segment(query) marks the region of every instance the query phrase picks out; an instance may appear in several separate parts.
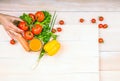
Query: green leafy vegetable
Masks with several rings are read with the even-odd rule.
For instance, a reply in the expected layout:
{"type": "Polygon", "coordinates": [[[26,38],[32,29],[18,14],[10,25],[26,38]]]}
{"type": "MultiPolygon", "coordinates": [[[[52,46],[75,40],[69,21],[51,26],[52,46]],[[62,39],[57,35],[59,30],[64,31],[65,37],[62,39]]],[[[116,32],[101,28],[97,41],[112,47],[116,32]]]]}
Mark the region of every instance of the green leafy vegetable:
{"type": "MultiPolygon", "coordinates": [[[[57,37],[57,35],[53,34],[51,31],[51,30],[55,23],[56,19],[56,12],[54,12],[54,14],[50,23],[45,25],[43,28],[43,30],[41,34],[37,36],[39,37],[38,38],[42,40],[44,42],[44,46],[48,41],[49,43],[50,38],[52,37],[54,39],[58,38],[57,37]]],[[[43,57],[45,53],[44,49],[43,48],[39,56],[38,61],[39,62],[42,57],[43,57]]],[[[47,13],[46,12],[46,14],[47,14],[47,13]]],[[[43,22],[44,22],[44,21],[43,20],[43,22]]]]}
{"type": "Polygon", "coordinates": [[[27,22],[28,26],[29,25],[32,23],[32,19],[31,18],[28,14],[24,13],[23,14],[23,15],[19,17],[26,22],[27,22]]]}

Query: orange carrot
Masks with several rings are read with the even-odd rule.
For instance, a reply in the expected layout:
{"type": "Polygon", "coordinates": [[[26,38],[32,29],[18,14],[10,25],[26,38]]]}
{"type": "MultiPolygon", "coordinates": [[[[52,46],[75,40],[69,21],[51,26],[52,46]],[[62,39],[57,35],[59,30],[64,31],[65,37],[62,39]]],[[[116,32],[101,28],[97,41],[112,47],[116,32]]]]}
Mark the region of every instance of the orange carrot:
{"type": "Polygon", "coordinates": [[[29,45],[27,41],[25,40],[21,34],[15,32],[10,30],[9,32],[13,35],[13,37],[17,39],[25,50],[28,51],[30,51],[29,45]]]}
{"type": "Polygon", "coordinates": [[[29,45],[27,41],[21,36],[17,36],[16,38],[20,43],[22,46],[26,51],[30,51],[29,45]]]}

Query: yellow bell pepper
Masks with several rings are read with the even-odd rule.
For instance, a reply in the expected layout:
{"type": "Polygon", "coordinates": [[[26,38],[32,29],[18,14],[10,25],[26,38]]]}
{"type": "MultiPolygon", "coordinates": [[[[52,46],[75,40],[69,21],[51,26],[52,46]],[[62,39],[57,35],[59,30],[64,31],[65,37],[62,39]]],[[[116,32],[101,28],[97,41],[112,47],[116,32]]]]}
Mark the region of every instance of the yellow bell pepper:
{"type": "Polygon", "coordinates": [[[45,43],[44,49],[47,53],[48,55],[52,56],[56,54],[60,48],[60,43],[56,40],[51,40],[51,41],[46,44],[45,43]]]}

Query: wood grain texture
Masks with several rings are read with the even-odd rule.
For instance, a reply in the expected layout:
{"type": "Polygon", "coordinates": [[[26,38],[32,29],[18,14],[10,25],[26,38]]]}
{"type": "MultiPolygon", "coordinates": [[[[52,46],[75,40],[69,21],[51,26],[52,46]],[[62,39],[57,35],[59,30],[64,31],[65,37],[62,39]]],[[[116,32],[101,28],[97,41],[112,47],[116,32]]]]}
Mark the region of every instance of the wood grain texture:
{"type": "Polygon", "coordinates": [[[101,78],[100,76],[101,80],[99,81],[114,81],[112,80],[116,81],[120,81],[120,71],[101,71],[101,78]]]}
{"type": "Polygon", "coordinates": [[[120,52],[101,52],[101,60],[100,58],[101,62],[101,71],[120,71],[120,62],[119,64],[120,60],[120,52]]]}
{"type": "MultiPolygon", "coordinates": [[[[60,81],[64,79],[66,81],[94,81],[99,81],[97,80],[104,81],[120,81],[119,74],[120,76],[120,66],[119,62],[120,52],[120,47],[119,49],[120,43],[119,44],[120,39],[120,35],[119,37],[120,31],[120,26],[119,22],[120,16],[120,10],[119,5],[120,1],[118,0],[113,0],[115,1],[109,0],[100,0],[102,1],[91,0],[48,0],[41,1],[37,0],[25,1],[7,0],[1,0],[0,3],[0,13],[3,13],[11,15],[18,16],[25,12],[29,13],[30,12],[34,12],[38,10],[40,10],[59,11],[58,15],[60,15],[58,17],[65,20],[67,25],[68,24],[73,25],[73,24],[78,25],[82,25],[77,21],[73,22],[74,20],[78,20],[80,16],[81,17],[85,18],[85,24],[89,25],[91,28],[89,21],[92,17],[98,18],[97,17],[101,15],[105,16],[105,21],[102,23],[106,23],[110,26],[108,28],[104,30],[102,28],[99,32],[99,36],[104,38],[105,43],[104,44],[100,44],[100,50],[99,48],[100,54],[100,59],[98,59],[97,49],[96,52],[90,51],[90,50],[85,53],[81,51],[81,59],[80,66],[85,66],[88,64],[93,70],[94,68],[96,72],[92,73],[86,73],[82,72],[78,73],[58,74],[52,74],[50,75],[43,71],[41,76],[40,74],[38,73],[42,71],[27,72],[32,69],[30,68],[35,62],[37,55],[38,57],[38,52],[34,53],[36,54],[31,53],[29,54],[23,50],[19,43],[18,43],[14,46],[10,46],[9,41],[9,37],[5,32],[4,30],[1,30],[0,35],[0,43],[1,47],[0,54],[0,64],[2,64],[2,68],[0,72],[0,80],[3,81],[24,81],[28,80],[33,81],[33,80],[38,81],[39,78],[43,81],[48,81],[46,80],[54,81],[54,79],[56,79],[55,81],[60,81]],[[93,62],[100,60],[100,77],[98,77],[97,67],[95,69],[95,66],[91,66],[91,63],[95,64],[94,65],[98,66],[97,62],[93,62]],[[19,48],[19,51],[14,52],[15,51],[12,51],[4,52],[6,48],[10,50],[19,48]],[[66,15],[69,13],[69,15],[73,15],[73,13],[78,16],[74,17],[75,16],[69,17],[66,15]],[[19,69],[24,69],[23,71],[26,73],[20,73],[19,69]],[[82,61],[86,63],[87,64],[81,64],[82,61]],[[88,62],[84,59],[88,59],[89,62],[88,62]],[[21,66],[21,65],[26,66],[26,68],[21,66]],[[80,11],[80,14],[75,12],[77,12],[80,11]],[[16,66],[14,65],[19,65],[15,69],[16,66]],[[18,72],[14,70],[14,69],[18,70],[18,72]],[[20,51],[24,51],[22,52],[18,52],[20,51]],[[8,66],[10,67],[8,70],[8,66]],[[70,11],[72,11],[71,12],[67,12],[70,11]],[[27,65],[24,64],[28,63],[27,64],[27,65]],[[63,14],[64,11],[64,16],[63,14]],[[4,32],[4,37],[3,35],[4,32]],[[87,54],[89,53],[90,55],[87,54]],[[27,56],[27,61],[26,59],[27,56]]],[[[70,44],[70,43],[63,42],[63,40],[65,41],[68,39],[72,41],[72,38],[69,38],[69,34],[65,33],[64,32],[65,36],[61,35],[60,39],[64,38],[60,41],[68,47],[71,45],[75,48],[77,46],[75,46],[78,42],[79,41],[86,42],[90,37],[94,38],[95,36],[94,35],[87,38],[85,38],[82,34],[86,36],[89,34],[85,34],[86,29],[83,28],[80,32],[80,36],[78,38],[75,34],[74,39],[78,41],[74,43],[70,44]]],[[[51,61],[47,65],[51,67],[49,69],[49,73],[53,72],[50,70],[52,67],[49,65],[53,65],[54,66],[59,64],[55,63],[51,63],[56,60],[54,59],[59,57],[57,56],[53,57],[53,58],[46,56],[45,55],[46,59],[42,58],[43,62],[40,64],[46,65],[47,61],[51,61]]],[[[90,39],[91,44],[90,44],[92,48],[91,49],[95,48],[96,47],[92,45],[93,41],[93,40],[90,39]]],[[[78,48],[80,48],[84,45],[88,45],[88,43],[86,44],[82,43],[84,44],[79,44],[78,48]]],[[[86,70],[87,71],[91,68],[83,68],[82,71],[86,70]]],[[[94,30],[90,29],[91,33],[94,34],[95,32],[94,30]]],[[[68,29],[64,29],[65,31],[72,32],[72,31],[68,29]]],[[[55,23],[57,27],[57,24],[59,20],[55,23]]],[[[75,32],[79,29],[74,29],[75,32]]],[[[63,49],[66,50],[71,50],[70,48],[68,49],[63,49]]],[[[65,52],[68,54],[71,52],[65,52]]],[[[67,60],[65,64],[68,64],[67,60]]],[[[62,66],[66,68],[66,65],[62,66]]],[[[43,67],[39,66],[40,67],[43,69],[43,67]]],[[[63,69],[61,68],[60,72],[63,69]]],[[[102,22],[98,22],[96,23],[100,23],[102,22]]],[[[78,58],[74,56],[74,58],[78,58]]],[[[63,62],[58,62],[61,63],[63,62]]],[[[77,67],[77,62],[76,65],[77,67]]],[[[70,67],[69,70],[71,69],[70,67]]]]}
{"type": "MultiPolygon", "coordinates": [[[[57,81],[55,80],[62,81],[60,80],[64,81],[68,80],[71,81],[75,80],[77,81],[81,80],[98,81],[99,79],[99,55],[98,50],[99,52],[98,45],[98,40],[97,42],[98,36],[98,28],[96,24],[95,25],[91,25],[89,22],[85,24],[80,25],[78,17],[84,15],[84,13],[78,12],[57,12],[58,15],[55,27],[62,27],[63,31],[59,33],[55,33],[59,35],[58,40],[59,40],[61,44],[61,48],[59,52],[53,57],[52,57],[45,55],[43,59],[41,59],[40,63],[36,70],[33,70],[32,68],[34,64],[35,64],[39,54],[39,52],[33,53],[35,52],[25,52],[22,48],[18,42],[15,46],[9,44],[9,39],[10,39],[4,30],[2,26],[0,26],[2,31],[0,31],[1,34],[0,35],[1,38],[0,43],[1,47],[0,62],[1,67],[0,68],[1,75],[5,75],[0,79],[3,80],[17,80],[15,79],[23,80],[23,81],[27,79],[32,81],[33,80],[36,78],[39,80],[50,81],[48,80],[57,81]],[[62,26],[58,24],[59,20],[59,19],[63,19],[65,21],[65,25],[62,26]],[[7,79],[3,77],[6,77],[9,76],[7,79]],[[72,15],[74,16],[70,18],[69,16],[73,16],[72,15]],[[40,77],[39,79],[39,76],[42,76],[42,78],[40,77]],[[47,74],[47,78],[45,78],[46,76],[47,74]],[[30,77],[29,79],[26,77],[30,77]],[[21,76],[24,75],[26,76],[21,76]]],[[[11,12],[6,12],[6,13],[17,16],[24,12],[21,12],[11,12]]],[[[90,15],[88,14],[87,14],[85,15],[90,15]]]]}

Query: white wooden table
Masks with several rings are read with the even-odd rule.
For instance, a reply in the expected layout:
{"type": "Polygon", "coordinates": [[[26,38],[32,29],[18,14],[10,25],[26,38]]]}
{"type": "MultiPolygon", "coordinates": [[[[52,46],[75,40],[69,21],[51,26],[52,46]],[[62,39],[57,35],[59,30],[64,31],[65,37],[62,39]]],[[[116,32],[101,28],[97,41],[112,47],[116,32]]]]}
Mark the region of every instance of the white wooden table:
{"type": "MultiPolygon", "coordinates": [[[[0,79],[3,81],[7,81],[12,80],[10,81],[26,80],[34,80],[38,81],[39,78],[43,81],[47,81],[45,74],[46,75],[50,77],[46,77],[50,80],[53,80],[59,78],[59,81],[61,77],[62,79],[63,77],[65,81],[85,80],[84,81],[90,80],[88,81],[99,81],[97,80],[104,81],[114,81],[112,80],[119,81],[120,79],[120,66],[119,62],[120,56],[120,47],[119,49],[120,43],[119,44],[120,38],[119,36],[120,32],[120,22],[119,24],[120,14],[119,1],[111,2],[103,1],[99,2],[95,2],[94,0],[91,3],[89,0],[85,2],[81,1],[77,1],[77,3],[62,2],[58,0],[57,3],[55,0],[46,2],[47,1],[38,2],[40,1],[32,1],[32,0],[28,2],[25,1],[21,2],[10,0],[12,1],[1,1],[0,10],[1,13],[5,13],[11,15],[19,16],[20,14],[24,12],[28,13],[30,12],[34,12],[38,10],[47,10],[52,11],[57,10],[58,15],[58,21],[60,19],[59,18],[63,18],[66,22],[66,26],[62,28],[64,29],[63,33],[59,39],[64,46],[68,46],[71,45],[75,48],[75,47],[84,49],[80,47],[86,45],[83,41],[87,41],[91,42],[91,49],[88,48],[89,52],[91,52],[89,56],[87,52],[85,55],[81,54],[81,56],[80,66],[79,66],[75,66],[82,69],[77,69],[73,70],[72,68],[68,68],[70,69],[64,73],[59,74],[51,74],[51,76],[44,71],[44,68],[49,65],[53,65],[50,68],[52,69],[56,65],[59,65],[58,66],[56,70],[56,73],[59,68],[63,72],[63,68],[66,68],[66,65],[63,66],[62,64],[66,64],[64,63],[64,58],[67,58],[64,55],[67,53],[62,53],[62,51],[56,56],[51,58],[47,56],[41,62],[42,65],[43,63],[43,67],[39,66],[37,70],[31,72],[30,69],[31,66],[35,61],[37,54],[38,53],[32,55],[27,53],[28,52],[23,51],[22,47],[18,44],[12,47],[9,43],[9,38],[3,29],[0,32],[0,39],[1,37],[0,44],[1,44],[0,49],[1,47],[0,64],[2,65],[0,69],[0,79]],[[103,29],[99,30],[92,28],[97,26],[97,24],[94,25],[94,26],[89,23],[89,19],[93,17],[97,18],[97,17],[101,15],[105,17],[105,21],[102,23],[106,23],[110,26],[106,29],[103,29]],[[79,29],[75,29],[71,27],[71,25],[76,27],[80,26],[82,31],[83,32],[77,33],[77,34],[81,35],[78,37],[73,34],[70,34],[74,37],[74,41],[70,36],[70,35],[65,32],[64,31],[68,31],[69,32],[74,33],[76,33],[67,28],[69,25],[72,30],[76,31],[79,29]],[[97,36],[104,38],[104,44],[96,44],[97,36]],[[80,19],[78,18],[82,17],[86,19],[87,21],[82,25],[75,20],[80,19]],[[19,53],[14,51],[10,51],[14,49],[18,50],[16,47],[20,48],[19,49],[19,53]],[[72,22],[70,16],[74,14],[78,14],[72,19],[72,22]],[[79,67],[82,66],[86,66],[87,67],[88,65],[92,67],[90,68],[85,68],[79,67]],[[62,60],[63,58],[63,61],[58,61],[55,59],[58,58],[61,57],[62,60]],[[93,43],[91,39],[90,41],[90,36],[94,38],[94,42],[93,43]],[[61,66],[56,63],[61,63],[62,67],[61,69],[58,67],[61,66]],[[19,64],[21,65],[25,65],[26,63],[26,68],[22,67],[24,66],[19,66],[19,64]],[[42,76],[40,77],[38,72],[42,72],[42,76]],[[24,63],[21,63],[20,59],[23,59],[24,63]],[[88,32],[92,34],[91,35],[84,33],[90,31],[88,32]],[[21,70],[25,72],[24,75],[21,71],[21,70]],[[99,45],[99,49],[95,48],[99,45]],[[90,28],[86,28],[87,26],[92,27],[90,28]],[[54,61],[58,62],[53,64],[54,61]],[[80,46],[76,44],[80,44],[82,46],[80,46]],[[27,62],[26,58],[29,58],[27,62]],[[90,61],[88,64],[88,59],[90,61]],[[18,62],[18,67],[16,66],[17,64],[18,62]],[[84,36],[88,36],[89,37],[84,37],[84,36]],[[94,50],[92,49],[96,49],[96,51],[94,50]],[[10,54],[8,54],[8,50],[10,54]],[[64,56],[60,55],[60,54],[64,54],[62,55],[64,56]],[[49,63],[46,62],[49,61],[49,63]],[[92,35],[95,34],[97,35],[92,35]],[[9,65],[9,70],[8,68],[9,65]]],[[[49,68],[48,70],[49,73],[53,73],[52,72],[49,68]]],[[[74,64],[78,64],[74,62],[71,64],[75,65],[74,64]]],[[[69,66],[68,62],[66,60],[66,63],[69,66]]],[[[71,49],[69,48],[68,50],[73,50],[71,49]]],[[[84,53],[84,51],[79,52],[84,53]]],[[[74,49],[74,50],[78,50],[79,49],[74,49]]],[[[73,58],[74,57],[69,57],[69,58],[73,58]]],[[[57,20],[56,25],[57,27],[57,24],[57,20]]]]}

